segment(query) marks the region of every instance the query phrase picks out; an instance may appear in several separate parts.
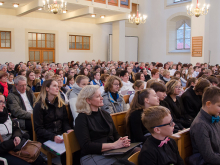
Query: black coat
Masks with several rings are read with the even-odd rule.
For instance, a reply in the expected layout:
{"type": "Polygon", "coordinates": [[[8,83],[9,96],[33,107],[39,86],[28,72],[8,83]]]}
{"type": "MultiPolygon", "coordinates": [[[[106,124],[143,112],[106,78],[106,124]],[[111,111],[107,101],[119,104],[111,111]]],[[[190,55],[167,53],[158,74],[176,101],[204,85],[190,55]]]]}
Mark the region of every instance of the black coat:
{"type": "Polygon", "coordinates": [[[39,142],[44,143],[45,141],[50,140],[54,141],[54,137],[57,135],[61,135],[62,134],[68,130],[72,129],[71,128],[68,121],[68,117],[65,105],[59,108],[58,105],[58,98],[56,98],[54,102],[54,104],[50,103],[47,99],[45,100],[48,107],[48,109],[43,109],[42,110],[40,101],[36,104],[33,110],[34,126],[35,131],[39,142]]]}
{"type": "Polygon", "coordinates": [[[82,157],[89,154],[101,154],[102,147],[102,143],[112,143],[118,140],[120,137],[115,127],[112,119],[109,113],[99,109],[102,118],[107,124],[108,129],[109,127],[109,132],[106,133],[106,130],[104,130],[100,129],[100,125],[96,118],[94,116],[92,111],[92,115],[88,115],[84,113],[79,113],[76,119],[75,124],[75,131],[76,137],[80,145],[81,149],[81,157],[82,157]]]}
{"type": "Polygon", "coordinates": [[[182,95],[183,96],[181,96],[184,107],[185,111],[186,109],[187,114],[188,114],[193,118],[195,118],[198,113],[200,110],[202,106],[202,96],[198,95],[196,95],[194,89],[193,91],[193,87],[191,87],[185,91],[182,95]]]}
{"type": "Polygon", "coordinates": [[[34,87],[34,91],[33,88],[28,85],[27,86],[34,92],[40,92],[41,88],[41,83],[40,82],[36,83],[36,85],[34,87]]]}

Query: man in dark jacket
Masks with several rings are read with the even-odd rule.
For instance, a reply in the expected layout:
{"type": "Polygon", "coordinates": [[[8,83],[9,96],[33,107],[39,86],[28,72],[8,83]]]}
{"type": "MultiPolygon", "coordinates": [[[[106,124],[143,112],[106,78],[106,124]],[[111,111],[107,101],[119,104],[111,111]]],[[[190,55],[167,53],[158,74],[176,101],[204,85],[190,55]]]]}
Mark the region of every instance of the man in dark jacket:
{"type": "Polygon", "coordinates": [[[35,97],[32,91],[28,86],[27,88],[27,81],[26,77],[20,75],[16,77],[14,81],[15,84],[12,89],[11,93],[8,95],[7,102],[8,107],[13,117],[17,118],[19,122],[20,128],[24,130],[27,130],[30,136],[30,139],[32,139],[32,130],[31,115],[33,112],[33,104],[35,101],[35,97]]]}

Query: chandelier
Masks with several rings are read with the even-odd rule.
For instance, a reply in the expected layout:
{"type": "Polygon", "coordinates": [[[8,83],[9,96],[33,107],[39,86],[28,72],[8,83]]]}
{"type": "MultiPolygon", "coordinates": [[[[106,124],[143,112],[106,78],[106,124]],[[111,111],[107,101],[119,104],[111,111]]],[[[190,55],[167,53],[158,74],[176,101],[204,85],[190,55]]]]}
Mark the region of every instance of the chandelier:
{"type": "Polygon", "coordinates": [[[66,11],[66,7],[67,3],[62,0],[61,1],[59,5],[57,2],[57,0],[53,0],[53,4],[52,2],[50,5],[49,0],[43,0],[43,4],[44,4],[43,6],[45,11],[51,12],[55,14],[60,13],[66,13],[67,9],[66,11]]]}
{"type": "Polygon", "coordinates": [[[137,25],[142,24],[146,22],[147,16],[145,15],[144,14],[142,18],[141,14],[139,14],[139,10],[138,9],[139,5],[137,5],[137,13],[136,17],[134,13],[133,16],[129,15],[129,23],[135,23],[137,25]]]}
{"type": "Polygon", "coordinates": [[[208,5],[204,4],[202,8],[199,8],[200,4],[199,5],[198,0],[197,1],[196,8],[193,8],[193,4],[187,6],[187,14],[191,16],[195,15],[195,17],[199,17],[201,15],[207,15],[209,10],[209,6],[211,5],[207,4],[208,5]]]}

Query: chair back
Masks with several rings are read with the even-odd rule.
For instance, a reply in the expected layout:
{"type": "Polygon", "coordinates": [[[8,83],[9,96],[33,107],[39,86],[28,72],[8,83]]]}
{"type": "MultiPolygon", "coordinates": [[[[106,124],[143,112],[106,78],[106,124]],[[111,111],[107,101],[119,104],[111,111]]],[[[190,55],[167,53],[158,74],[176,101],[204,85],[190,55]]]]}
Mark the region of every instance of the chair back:
{"type": "Polygon", "coordinates": [[[33,141],[37,141],[37,137],[34,129],[34,125],[33,114],[31,114],[31,120],[33,133],[33,141]]]}
{"type": "Polygon", "coordinates": [[[126,104],[129,103],[129,99],[130,95],[124,95],[123,98],[126,104]]]}
{"type": "Polygon", "coordinates": [[[72,165],[73,161],[73,155],[71,155],[75,152],[80,150],[80,146],[77,139],[75,135],[75,132],[73,131],[69,133],[64,133],[63,136],[65,146],[66,150],[66,165],[72,165]]]}
{"type": "Polygon", "coordinates": [[[127,112],[125,111],[126,112],[122,112],[111,114],[112,119],[116,128],[116,129],[120,136],[122,136],[122,137],[126,135],[126,130],[125,117],[127,112]]]}
{"type": "Polygon", "coordinates": [[[128,158],[128,162],[129,161],[135,164],[136,165],[138,165],[138,157],[140,153],[140,151],[139,151],[135,153],[128,158]]]}
{"type": "Polygon", "coordinates": [[[34,92],[35,98],[37,98],[40,93],[41,92],[34,92]]]}
{"type": "Polygon", "coordinates": [[[71,111],[70,108],[69,104],[64,105],[66,106],[67,116],[68,114],[69,123],[72,129],[73,127],[73,116],[71,111]]]}

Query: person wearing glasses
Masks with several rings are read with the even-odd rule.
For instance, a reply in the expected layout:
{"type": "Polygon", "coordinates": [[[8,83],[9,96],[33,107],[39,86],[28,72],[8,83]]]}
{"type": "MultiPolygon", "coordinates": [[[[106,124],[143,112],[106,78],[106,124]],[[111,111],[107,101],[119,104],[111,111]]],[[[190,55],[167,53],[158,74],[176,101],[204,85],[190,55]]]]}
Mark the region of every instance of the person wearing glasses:
{"type": "Polygon", "coordinates": [[[185,112],[184,105],[183,105],[181,97],[178,96],[181,91],[181,82],[177,80],[171,80],[166,84],[167,90],[166,92],[167,96],[164,100],[164,101],[169,105],[165,107],[167,108],[171,111],[171,115],[172,115],[174,121],[179,128],[179,130],[175,130],[175,132],[176,132],[185,128],[189,128],[193,120],[193,118],[185,112]]]}
{"type": "Polygon", "coordinates": [[[27,130],[31,140],[32,140],[33,136],[32,135],[32,130],[31,115],[33,112],[33,105],[36,99],[34,95],[32,90],[27,86],[27,78],[23,76],[20,75],[16,77],[15,76],[14,85],[10,94],[9,92],[9,94],[7,100],[7,104],[10,111],[13,117],[18,119],[20,127],[22,130],[27,130]]]}
{"type": "Polygon", "coordinates": [[[102,94],[103,100],[104,105],[100,108],[103,110],[109,113],[110,114],[126,111],[127,109],[127,107],[124,100],[122,95],[118,93],[123,85],[119,77],[115,76],[110,76],[106,81],[106,83],[104,87],[104,93],[102,94]]]}
{"type": "Polygon", "coordinates": [[[147,164],[156,165],[184,165],[184,161],[183,160],[180,156],[176,142],[172,139],[167,137],[173,134],[174,126],[175,124],[172,119],[169,109],[166,108],[161,106],[154,106],[144,110],[142,116],[142,120],[143,124],[146,128],[151,134],[145,142],[140,152],[138,159],[138,164],[141,165],[149,165],[147,164]]]}

